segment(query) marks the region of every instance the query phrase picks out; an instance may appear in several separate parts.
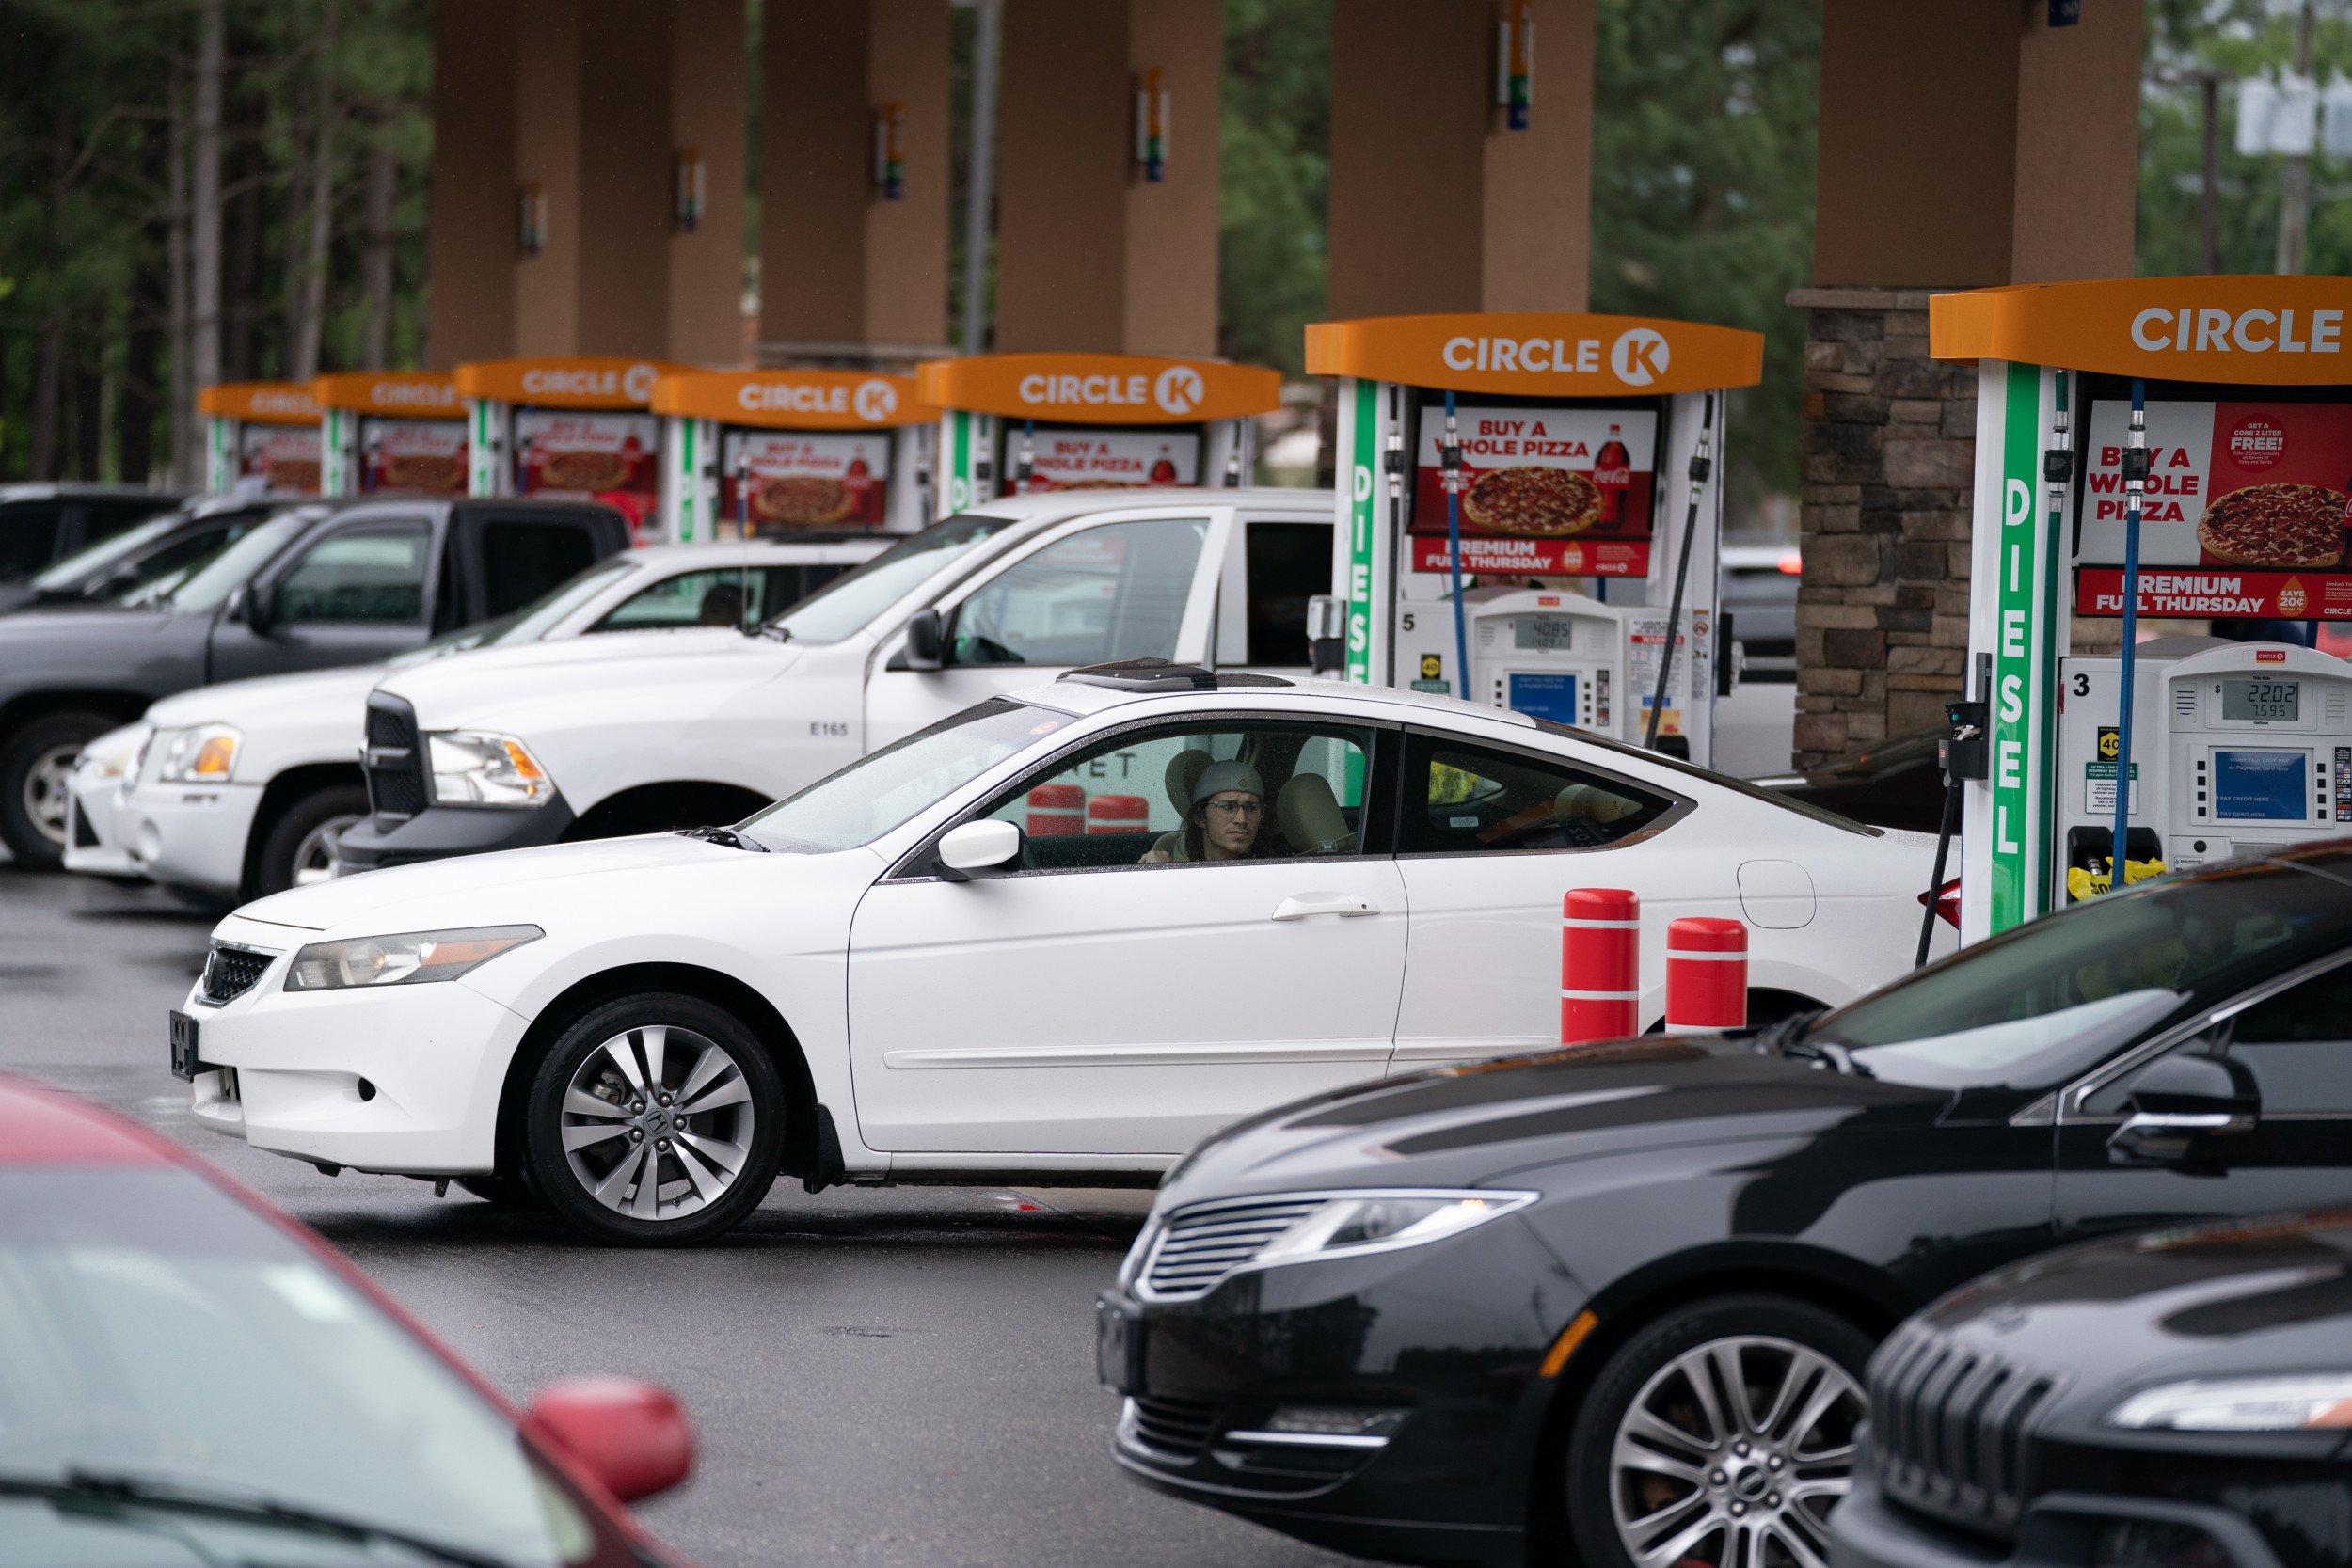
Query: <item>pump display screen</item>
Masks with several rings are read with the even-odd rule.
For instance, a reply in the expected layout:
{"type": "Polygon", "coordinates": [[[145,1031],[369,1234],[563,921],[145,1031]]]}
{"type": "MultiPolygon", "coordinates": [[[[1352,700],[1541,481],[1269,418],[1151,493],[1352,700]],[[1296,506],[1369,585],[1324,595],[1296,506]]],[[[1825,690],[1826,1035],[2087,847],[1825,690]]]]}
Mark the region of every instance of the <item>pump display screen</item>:
{"type": "Polygon", "coordinates": [[[2306,819],[2306,754],[2298,751],[2228,751],[2216,749],[2213,753],[2214,816],[2219,820],[2300,822],[2306,819]]]}
{"type": "Polygon", "coordinates": [[[2221,681],[2223,721],[2296,721],[2299,717],[2299,681],[2260,677],[2221,681]]]}
{"type": "Polygon", "coordinates": [[[1548,616],[1518,617],[1514,623],[1515,647],[1519,650],[1565,651],[1570,650],[1573,623],[1568,617],[1548,616]]]}
{"type": "MultiPolygon", "coordinates": [[[[1570,726],[1577,725],[1577,677],[1571,674],[1513,673],[1509,679],[1510,708],[1525,715],[1570,726]]],[[[1565,632],[1566,623],[1560,623],[1565,632]]]]}

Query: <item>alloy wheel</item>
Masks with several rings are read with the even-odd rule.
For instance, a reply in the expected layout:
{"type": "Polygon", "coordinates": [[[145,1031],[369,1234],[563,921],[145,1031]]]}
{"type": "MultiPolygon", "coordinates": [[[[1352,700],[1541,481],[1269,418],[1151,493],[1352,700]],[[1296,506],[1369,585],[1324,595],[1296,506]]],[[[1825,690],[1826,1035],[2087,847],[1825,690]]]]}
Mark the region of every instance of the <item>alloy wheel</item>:
{"type": "Polygon", "coordinates": [[[336,845],[342,833],[365,819],[364,814],[332,816],[310,830],[297,844],[293,859],[293,885],[297,887],[310,885],[333,879],[336,874],[336,845]]]}
{"type": "Polygon", "coordinates": [[[613,1036],[585,1056],[571,1076],[560,1108],[560,1131],[564,1158],[581,1191],[607,1209],[638,1221],[673,1221],[698,1212],[722,1197],[734,1184],[752,1154],[756,1122],[753,1092],[741,1067],[726,1048],[696,1031],[677,1025],[647,1024],[613,1036]]]}
{"type": "Polygon", "coordinates": [[[66,844],[69,789],[82,746],[78,743],[49,748],[38,755],[23,780],[23,802],[25,816],[45,837],[59,847],[66,844]]]}
{"type": "Polygon", "coordinates": [[[1855,1378],[1828,1355],[1791,1339],[1759,1335],[1708,1339],[1674,1357],[1649,1378],[1619,1421],[1609,1461],[1610,1496],[1620,1543],[1637,1568],[1826,1568],[1830,1554],[1825,1516],[1851,1486],[1856,1424],[1863,1418],[1867,1401],[1855,1378]]]}

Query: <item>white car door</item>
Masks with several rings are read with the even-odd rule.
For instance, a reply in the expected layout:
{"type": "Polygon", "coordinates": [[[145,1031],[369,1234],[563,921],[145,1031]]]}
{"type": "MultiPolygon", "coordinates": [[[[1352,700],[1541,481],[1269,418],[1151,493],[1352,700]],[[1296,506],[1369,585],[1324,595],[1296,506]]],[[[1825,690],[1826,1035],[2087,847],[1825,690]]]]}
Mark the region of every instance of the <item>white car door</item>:
{"type": "Polygon", "coordinates": [[[958,882],[938,879],[926,858],[876,884],[859,904],[850,937],[848,1006],[860,1131],[867,1147],[895,1151],[1176,1154],[1219,1126],[1271,1104],[1380,1073],[1391,1048],[1406,944],[1404,885],[1390,856],[1361,852],[1374,727],[1306,719],[1286,711],[1161,721],[1098,737],[1050,761],[972,814],[1018,822],[1026,833],[1017,871],[958,882]],[[1248,858],[1219,860],[1186,816],[1258,823],[1248,858]]]}
{"type": "Polygon", "coordinates": [[[866,690],[866,747],[874,750],[979,701],[1043,681],[1075,666],[1150,657],[1197,663],[1205,657],[1217,573],[1232,522],[1231,508],[1195,505],[1151,511],[1120,510],[1083,518],[1041,536],[941,600],[946,655],[944,668],[927,672],[906,668],[903,631],[886,640],[866,690]]]}

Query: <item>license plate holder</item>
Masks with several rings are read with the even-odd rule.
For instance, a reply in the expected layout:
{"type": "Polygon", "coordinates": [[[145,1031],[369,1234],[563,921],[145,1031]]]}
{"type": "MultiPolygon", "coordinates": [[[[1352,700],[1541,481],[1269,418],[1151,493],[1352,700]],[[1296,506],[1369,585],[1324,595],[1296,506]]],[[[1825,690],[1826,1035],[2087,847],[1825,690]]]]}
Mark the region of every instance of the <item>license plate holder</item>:
{"type": "Polygon", "coordinates": [[[211,1067],[200,1059],[199,1046],[199,1030],[198,1020],[179,1010],[169,1012],[169,1053],[172,1073],[178,1078],[190,1081],[200,1072],[212,1070],[211,1067]]]}

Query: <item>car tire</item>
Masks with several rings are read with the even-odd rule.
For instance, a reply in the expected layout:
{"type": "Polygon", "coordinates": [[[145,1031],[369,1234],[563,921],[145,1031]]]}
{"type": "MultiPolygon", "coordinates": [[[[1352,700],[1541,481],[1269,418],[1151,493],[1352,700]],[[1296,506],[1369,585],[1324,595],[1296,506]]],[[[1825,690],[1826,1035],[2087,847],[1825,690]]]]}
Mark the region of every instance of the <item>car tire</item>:
{"type": "Polygon", "coordinates": [[[296,800],[272,823],[256,859],[249,896],[259,898],[332,876],[334,837],[367,816],[371,806],[363,785],[350,784],[325,787],[296,800]]]}
{"type": "Polygon", "coordinates": [[[61,865],[66,844],[66,793],[76,757],[86,744],[118,726],[116,719],[88,710],[69,710],[42,715],[23,725],[0,743],[0,832],[19,866],[50,870],[61,865]]]}
{"type": "Polygon", "coordinates": [[[524,1146],[531,1184],[555,1214],[590,1238],[611,1244],[658,1246],[703,1243],[736,1226],[762,1200],[774,1180],[784,1150],[786,1101],[779,1074],[762,1041],[734,1015],[698,997],[650,991],[599,1004],[564,1028],[532,1075],[524,1106],[524,1146]],[[649,1192],[643,1176],[649,1164],[656,1170],[649,1192]]]}
{"type": "Polygon", "coordinates": [[[1768,1562],[1827,1563],[1830,1554],[1825,1515],[1849,1486],[1853,1461],[1853,1428],[1866,1415],[1861,1375],[1874,1340],[1849,1321],[1807,1302],[1766,1293],[1714,1297],[1676,1308],[1638,1332],[1605,1361],[1578,1410],[1567,1449],[1565,1482],[1568,1524],[1586,1568],[1633,1568],[1644,1561],[1724,1567],[1768,1562]]]}

